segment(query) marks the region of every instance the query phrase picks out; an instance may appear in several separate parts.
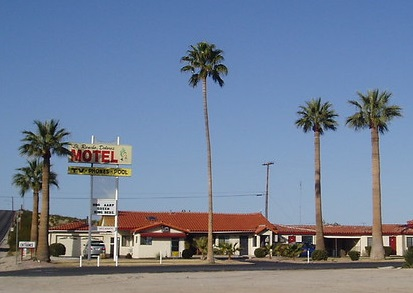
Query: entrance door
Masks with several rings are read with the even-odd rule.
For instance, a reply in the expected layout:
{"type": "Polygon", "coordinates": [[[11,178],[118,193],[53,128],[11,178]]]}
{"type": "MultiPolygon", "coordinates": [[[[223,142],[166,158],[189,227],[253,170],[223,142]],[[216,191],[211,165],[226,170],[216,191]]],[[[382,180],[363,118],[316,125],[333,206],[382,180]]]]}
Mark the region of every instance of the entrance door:
{"type": "Polygon", "coordinates": [[[240,244],[239,248],[241,249],[240,254],[241,255],[247,255],[249,254],[248,245],[248,236],[240,236],[240,244]]]}
{"type": "Polygon", "coordinates": [[[171,241],[171,251],[172,257],[179,257],[179,238],[172,238],[171,241]]]}
{"type": "MultiPolygon", "coordinates": [[[[114,257],[114,237],[111,237],[110,240],[110,257],[114,257]]],[[[117,241],[118,239],[117,248],[117,254],[119,257],[120,246],[120,242],[118,237],[117,241]]]]}
{"type": "Polygon", "coordinates": [[[389,236],[389,243],[392,250],[392,255],[396,255],[397,247],[396,238],[395,236],[391,236],[390,238],[389,236]]]}

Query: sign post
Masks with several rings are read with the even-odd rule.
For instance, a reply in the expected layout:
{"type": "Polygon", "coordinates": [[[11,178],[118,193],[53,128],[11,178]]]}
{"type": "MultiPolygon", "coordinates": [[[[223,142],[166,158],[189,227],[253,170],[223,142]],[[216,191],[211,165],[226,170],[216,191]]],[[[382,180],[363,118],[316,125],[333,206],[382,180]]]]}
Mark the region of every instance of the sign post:
{"type": "Polygon", "coordinates": [[[90,167],[76,166],[68,166],[68,174],[75,175],[89,175],[91,179],[90,194],[89,232],[88,237],[88,258],[90,261],[90,250],[92,230],[92,216],[115,216],[114,231],[114,259],[117,267],[118,263],[118,207],[119,185],[119,177],[128,177],[132,176],[132,170],[128,168],[120,168],[120,165],[132,165],[132,146],[128,145],[120,145],[120,139],[118,136],[115,144],[96,143],[94,135],[92,136],[91,143],[69,143],[69,149],[71,153],[69,157],[69,163],[73,163],[90,164],[90,167]],[[115,191],[114,198],[110,199],[94,198],[93,176],[106,176],[115,177],[115,191]],[[96,167],[95,164],[102,165],[114,165],[114,167],[96,167]]]}

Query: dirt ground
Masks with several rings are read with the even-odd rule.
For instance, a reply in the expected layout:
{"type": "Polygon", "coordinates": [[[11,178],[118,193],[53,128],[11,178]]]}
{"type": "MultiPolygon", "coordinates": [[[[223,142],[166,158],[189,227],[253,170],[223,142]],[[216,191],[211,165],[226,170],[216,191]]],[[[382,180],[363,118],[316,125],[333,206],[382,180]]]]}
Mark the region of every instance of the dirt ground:
{"type": "Polygon", "coordinates": [[[178,292],[195,292],[199,293],[214,292],[254,292],[266,290],[270,292],[287,292],[292,290],[296,292],[334,292],[338,293],[345,292],[411,292],[413,270],[390,267],[379,269],[326,270],[268,271],[211,272],[141,274],[88,275],[72,277],[53,277],[47,276],[47,266],[66,265],[78,266],[77,262],[73,260],[69,263],[39,263],[25,260],[21,262],[13,256],[0,256],[0,271],[33,268],[44,269],[45,277],[0,277],[0,292],[57,292],[61,293],[70,292],[90,292],[111,293],[115,290],[119,292],[149,292],[153,293],[178,292]]]}

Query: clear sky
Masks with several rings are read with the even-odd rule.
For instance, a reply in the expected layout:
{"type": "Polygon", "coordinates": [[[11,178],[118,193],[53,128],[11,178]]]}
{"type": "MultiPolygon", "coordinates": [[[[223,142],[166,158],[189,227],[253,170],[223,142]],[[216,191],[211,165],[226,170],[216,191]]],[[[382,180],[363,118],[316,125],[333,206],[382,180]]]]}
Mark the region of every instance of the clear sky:
{"type": "MultiPolygon", "coordinates": [[[[18,153],[23,130],[34,130],[33,120],[59,119],[61,126],[71,132],[70,142],[90,142],[92,134],[100,141],[114,142],[119,135],[122,144],[133,145],[133,178],[120,178],[119,209],[135,211],[186,211],[204,212],[208,210],[205,137],[201,87],[193,88],[188,85],[189,75],[180,72],[180,59],[191,45],[203,40],[212,43],[224,51],[225,65],[230,69],[223,88],[209,82],[210,123],[213,153],[214,212],[248,213],[265,212],[265,195],[266,169],[262,164],[271,160],[269,218],[273,223],[292,224],[314,224],[314,160],[313,135],[296,128],[297,109],[308,100],[319,97],[332,103],[338,115],[339,128],[335,132],[327,131],[321,140],[322,158],[322,191],[324,220],[328,223],[371,225],[371,157],[370,134],[368,130],[356,132],[345,126],[345,119],[356,111],[347,102],[358,97],[356,93],[376,88],[393,92],[392,103],[403,107],[403,118],[396,118],[389,126],[390,131],[381,137],[383,223],[404,223],[413,218],[412,167],[413,161],[411,132],[413,105],[410,88],[413,75],[413,1],[264,1],[71,1],[0,1],[0,122],[1,144],[0,209],[10,209],[21,204],[27,209],[32,209],[32,196],[28,193],[22,201],[10,178],[26,161],[18,153]]],[[[51,213],[84,218],[88,215],[90,186],[88,176],[67,175],[68,159],[52,157],[53,170],[59,174],[60,189],[51,190],[51,213]]]]}

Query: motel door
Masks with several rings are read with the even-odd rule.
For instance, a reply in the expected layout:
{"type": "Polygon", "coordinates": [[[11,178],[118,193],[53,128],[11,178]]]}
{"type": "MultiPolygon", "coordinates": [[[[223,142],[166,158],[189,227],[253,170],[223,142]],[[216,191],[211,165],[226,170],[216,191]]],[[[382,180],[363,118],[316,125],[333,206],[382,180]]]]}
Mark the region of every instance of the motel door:
{"type": "Polygon", "coordinates": [[[171,251],[172,257],[179,257],[179,238],[172,238],[171,241],[171,251]]]}
{"type": "Polygon", "coordinates": [[[240,246],[239,246],[241,250],[240,255],[247,255],[249,254],[248,247],[248,236],[240,236],[240,246]]]}
{"type": "Polygon", "coordinates": [[[396,255],[397,247],[396,238],[395,236],[391,236],[390,238],[389,236],[389,243],[392,250],[392,254],[395,255],[396,255]]]}

